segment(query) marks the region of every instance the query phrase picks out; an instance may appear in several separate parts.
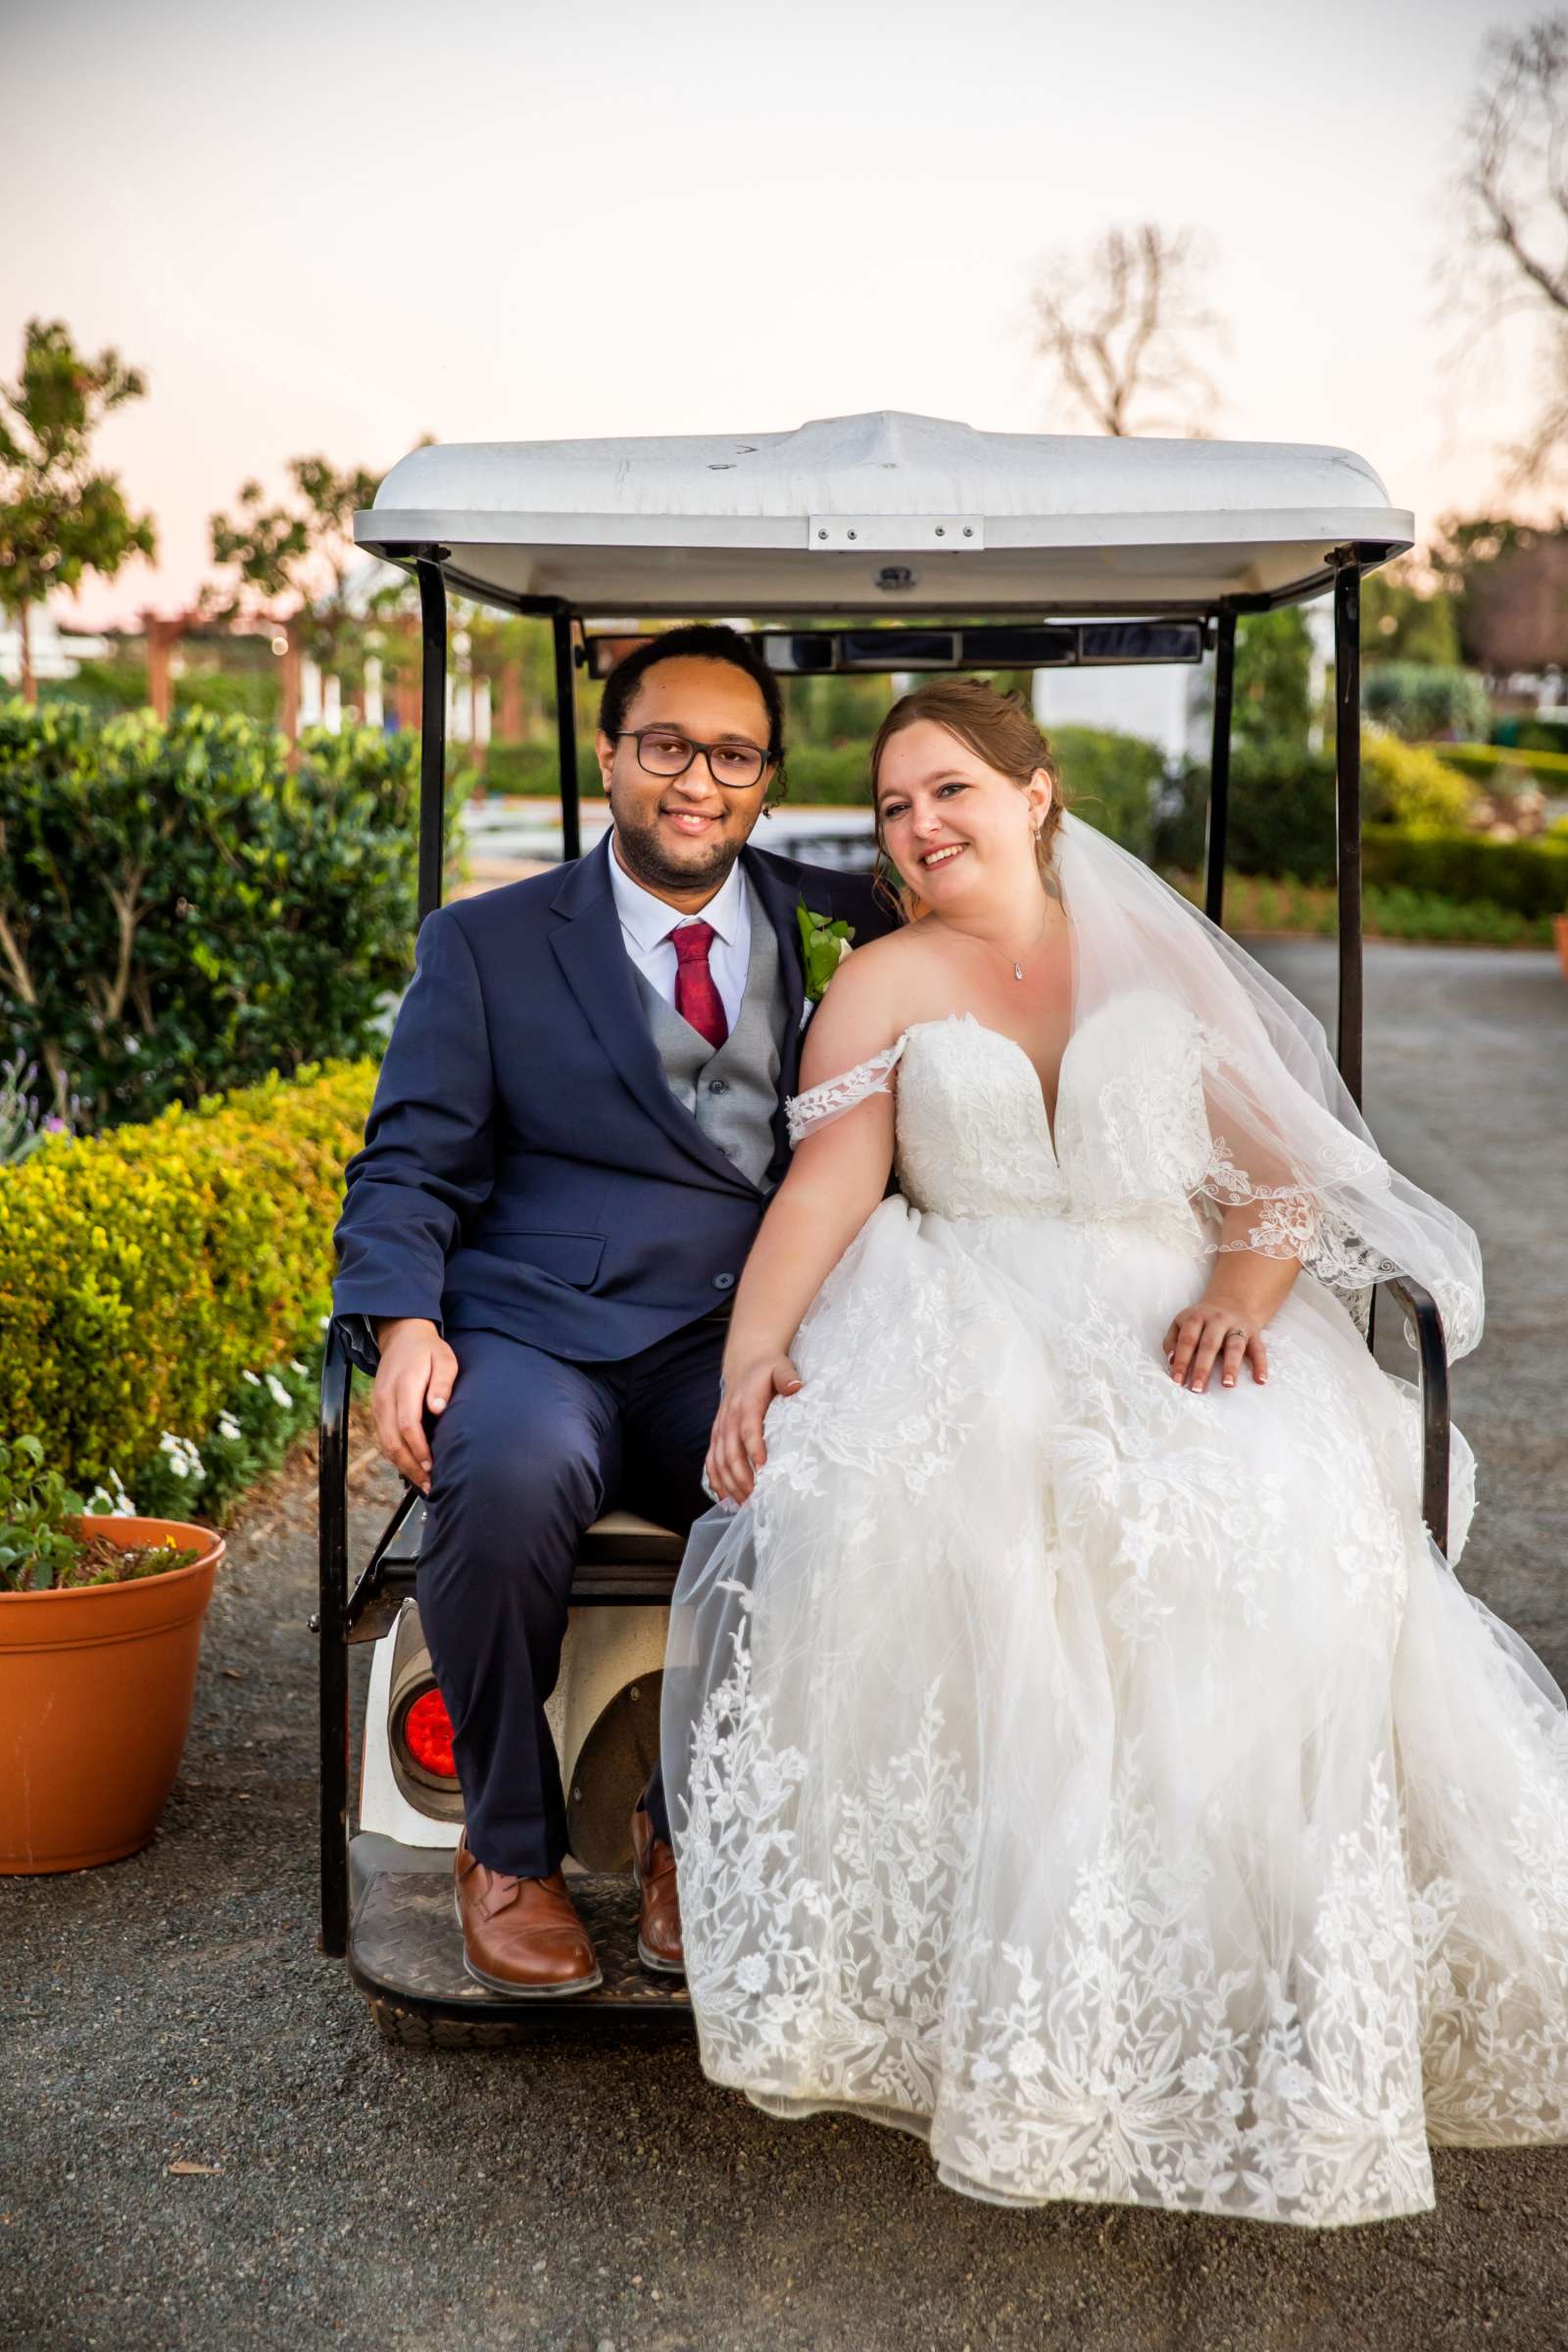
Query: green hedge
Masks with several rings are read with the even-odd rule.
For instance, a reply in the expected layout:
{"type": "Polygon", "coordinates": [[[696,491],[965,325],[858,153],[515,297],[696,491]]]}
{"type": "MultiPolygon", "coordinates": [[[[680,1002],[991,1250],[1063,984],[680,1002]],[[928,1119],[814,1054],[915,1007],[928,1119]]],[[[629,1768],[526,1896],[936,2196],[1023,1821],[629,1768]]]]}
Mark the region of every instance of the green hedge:
{"type": "MultiPolygon", "coordinates": [[[[864,805],[869,801],[868,742],[828,748],[803,746],[789,753],[786,763],[787,787],[785,798],[797,804],[864,805]]],[[[482,779],[485,789],[501,795],[556,801],[559,797],[559,760],[555,743],[493,741],[488,750],[482,779]]],[[[578,751],[578,788],[585,806],[603,800],[599,765],[591,745],[583,744],[578,751]]]]}
{"type": "Polygon", "coordinates": [[[168,1104],[325,1058],[349,1058],[372,1050],[386,996],[403,986],[412,963],[416,903],[416,744],[371,731],[307,734],[291,771],[282,737],[244,718],[191,713],[164,725],[145,712],[101,721],[77,705],[25,706],[0,705],[0,1061],[34,1065],[32,1092],[86,1131],[154,1115],[168,1104]]]}
{"type": "MultiPolygon", "coordinates": [[[[1295,742],[1256,746],[1239,740],[1232,755],[1227,828],[1227,862],[1240,872],[1271,876],[1289,875],[1311,885],[1331,882],[1335,871],[1335,784],[1333,760],[1295,742]]],[[[1189,762],[1167,784],[1156,810],[1152,856],[1158,865],[1190,872],[1202,869],[1209,777],[1206,762],[1189,762]]]]}
{"type": "Polygon", "coordinates": [[[1049,729],[1049,738],[1059,762],[1066,805],[1089,823],[1137,856],[1148,858],[1152,851],[1156,805],[1164,777],[1164,759],[1156,746],[1143,739],[1116,732],[1062,724],[1049,729]]]}
{"type": "MultiPolygon", "coordinates": [[[[1481,900],[1459,902],[1399,885],[1388,888],[1369,882],[1363,892],[1364,930],[1367,938],[1428,944],[1480,944],[1497,946],[1551,945],[1549,921],[1527,916],[1481,900]]],[[[1267,933],[1336,937],[1338,930],[1337,892],[1331,887],[1306,885],[1290,878],[1274,879],[1227,872],[1224,926],[1232,936],[1267,933]]],[[[1168,878],[1196,904],[1202,905],[1202,877],[1173,873],[1168,878]]]]}
{"type": "Polygon", "coordinates": [[[1427,747],[1438,755],[1444,762],[1482,784],[1489,784],[1509,772],[1526,775],[1548,796],[1568,793],[1568,752],[1501,746],[1494,744],[1437,742],[1427,747]]]}
{"type": "Polygon", "coordinates": [[[329,1305],[331,1240],[346,1160],[360,1143],[375,1075],[370,1062],[309,1069],[96,1138],[48,1140],[22,1165],[0,1169],[0,1429],[37,1432],[52,1465],[81,1487],[114,1473],[130,1483],[167,1432],[201,1442],[251,1371],[261,1379],[311,1331],[329,1305]]]}
{"type": "MultiPolygon", "coordinates": [[[[1148,849],[1152,808],[1162,774],[1162,760],[1155,746],[1136,737],[1083,727],[1065,726],[1051,730],[1051,740],[1059,757],[1070,802],[1084,801],[1086,816],[1130,848],[1148,849]]],[[[787,753],[785,801],[796,806],[864,807],[870,804],[870,740],[828,746],[802,745],[787,753]]],[[[554,744],[494,742],[489,749],[483,779],[486,789],[500,794],[554,800],[559,796],[559,763],[554,744]]],[[[579,788],[586,805],[601,799],[599,768],[590,747],[579,748],[579,788]]]]}
{"type": "MultiPolygon", "coordinates": [[[[554,741],[526,742],[492,740],[486,753],[481,780],[486,791],[508,796],[555,800],[559,798],[559,755],[554,741]]],[[[585,801],[601,792],[598,763],[591,745],[578,745],[578,788],[585,801]]],[[[455,747],[448,757],[469,757],[468,747],[455,747]]]]}
{"type": "Polygon", "coordinates": [[[1368,885],[1426,893],[1453,902],[1481,902],[1536,920],[1568,909],[1568,841],[1549,837],[1544,840],[1504,842],[1471,834],[1368,826],[1363,835],[1363,874],[1368,885]]]}
{"type": "Polygon", "coordinates": [[[1550,757],[1562,758],[1568,748],[1568,724],[1523,712],[1506,715],[1496,720],[1491,729],[1490,738],[1492,745],[1544,753],[1550,757]]]}

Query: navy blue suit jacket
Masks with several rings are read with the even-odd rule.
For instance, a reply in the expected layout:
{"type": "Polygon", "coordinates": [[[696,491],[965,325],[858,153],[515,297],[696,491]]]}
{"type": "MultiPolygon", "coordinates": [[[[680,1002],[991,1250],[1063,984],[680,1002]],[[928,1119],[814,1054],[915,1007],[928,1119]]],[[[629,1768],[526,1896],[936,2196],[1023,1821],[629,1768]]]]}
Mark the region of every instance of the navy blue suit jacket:
{"type": "MultiPolygon", "coordinates": [[[[420,927],[416,974],[395,1020],[361,1150],[349,1163],[333,1304],[341,1317],[425,1316],[448,1333],[490,1328],[578,1362],[623,1359],[710,1311],[732,1294],[767,1197],[724,1157],[670,1091],[638,991],[611,885],[609,833],[577,862],[437,910],[420,927]]],[[[804,864],[747,846],[741,861],[777,934],[788,1012],[770,1186],[789,1163],[782,1097],[798,1090],[804,966],[795,905],[852,923],[858,944],[896,927],[868,878],[804,864]]]]}

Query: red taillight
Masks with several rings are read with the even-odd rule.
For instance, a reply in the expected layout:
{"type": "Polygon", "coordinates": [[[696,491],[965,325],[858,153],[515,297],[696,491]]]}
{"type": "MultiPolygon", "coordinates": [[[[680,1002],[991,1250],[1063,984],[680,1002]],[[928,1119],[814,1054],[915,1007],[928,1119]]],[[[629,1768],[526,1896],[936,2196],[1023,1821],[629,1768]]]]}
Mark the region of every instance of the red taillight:
{"type": "Polygon", "coordinates": [[[404,1719],[403,1734],[406,1746],[415,1763],[433,1778],[456,1780],[452,1726],[448,1710],[437,1689],[431,1688],[413,1702],[404,1719]]]}

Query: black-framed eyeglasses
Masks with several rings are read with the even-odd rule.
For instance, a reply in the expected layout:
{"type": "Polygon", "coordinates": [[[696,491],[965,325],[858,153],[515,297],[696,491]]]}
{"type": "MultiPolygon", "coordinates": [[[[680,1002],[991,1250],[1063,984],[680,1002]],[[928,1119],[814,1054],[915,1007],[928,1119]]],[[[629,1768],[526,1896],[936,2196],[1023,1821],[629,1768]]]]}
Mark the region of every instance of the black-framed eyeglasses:
{"type": "Polygon", "coordinates": [[[652,726],[634,730],[619,730],[615,741],[628,737],[636,743],[638,763],[646,772],[669,779],[686,773],[699,754],[706,754],[713,782],[728,789],[745,789],[756,785],[768,762],[768,755],[755,746],[740,742],[703,743],[666,727],[652,726]]]}

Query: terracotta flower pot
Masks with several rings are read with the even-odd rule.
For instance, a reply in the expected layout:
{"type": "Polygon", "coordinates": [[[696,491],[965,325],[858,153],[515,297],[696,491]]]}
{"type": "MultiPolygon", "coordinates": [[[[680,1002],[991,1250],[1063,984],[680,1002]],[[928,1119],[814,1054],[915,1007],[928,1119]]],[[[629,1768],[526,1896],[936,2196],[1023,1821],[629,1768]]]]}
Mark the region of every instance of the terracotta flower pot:
{"type": "Polygon", "coordinates": [[[1558,956],[1564,975],[1568,978],[1568,912],[1558,914],[1553,917],[1554,938],[1558,956]]]}
{"type": "Polygon", "coordinates": [[[121,1859],[149,1842],[174,1782],[187,1734],[204,1617],[225,1544],[206,1527],[149,1519],[88,1516],[78,1523],[85,1536],[104,1536],[122,1548],[170,1543],[200,1555],[185,1567],[121,1584],[0,1595],[0,1875],[58,1872],[121,1859]]]}

